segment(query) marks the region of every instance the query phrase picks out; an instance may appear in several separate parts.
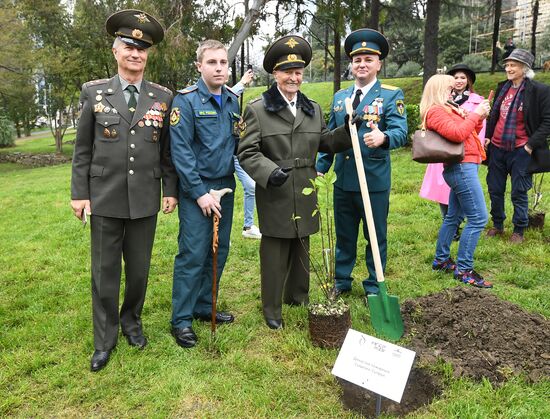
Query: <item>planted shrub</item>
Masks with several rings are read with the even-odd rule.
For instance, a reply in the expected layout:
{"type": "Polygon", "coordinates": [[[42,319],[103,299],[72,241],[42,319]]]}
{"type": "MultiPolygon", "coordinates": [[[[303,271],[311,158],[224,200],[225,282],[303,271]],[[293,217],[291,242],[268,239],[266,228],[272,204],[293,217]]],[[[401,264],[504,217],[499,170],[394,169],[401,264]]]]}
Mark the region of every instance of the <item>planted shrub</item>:
{"type": "Polygon", "coordinates": [[[0,148],[9,147],[13,146],[15,142],[15,130],[11,121],[4,115],[0,115],[0,148]]]}

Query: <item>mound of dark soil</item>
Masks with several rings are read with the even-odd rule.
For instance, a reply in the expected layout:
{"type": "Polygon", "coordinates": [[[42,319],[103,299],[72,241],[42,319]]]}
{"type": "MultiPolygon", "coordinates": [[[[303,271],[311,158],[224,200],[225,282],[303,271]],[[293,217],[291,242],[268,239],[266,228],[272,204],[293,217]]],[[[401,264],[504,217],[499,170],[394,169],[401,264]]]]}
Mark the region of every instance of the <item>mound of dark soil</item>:
{"type": "Polygon", "coordinates": [[[523,373],[530,379],[535,381],[544,376],[550,376],[550,321],[537,314],[532,314],[509,302],[501,300],[490,292],[470,287],[457,287],[431,295],[403,302],[401,309],[406,330],[405,338],[412,339],[406,346],[416,351],[419,364],[433,364],[439,357],[452,365],[456,376],[465,376],[479,381],[484,377],[494,384],[501,383],[511,376],[523,373]]]}
{"type": "MultiPolygon", "coordinates": [[[[494,384],[500,384],[512,375],[523,374],[533,381],[550,376],[550,322],[540,315],[528,313],[512,303],[501,300],[487,290],[461,286],[434,294],[402,302],[401,307],[405,329],[406,347],[416,352],[416,357],[400,404],[383,398],[381,412],[388,414],[403,416],[429,403],[443,391],[443,380],[429,369],[440,359],[451,364],[456,377],[464,376],[476,380],[486,378],[494,384]]],[[[341,401],[345,407],[368,417],[374,417],[377,395],[345,380],[338,379],[342,389],[341,401]]]]}

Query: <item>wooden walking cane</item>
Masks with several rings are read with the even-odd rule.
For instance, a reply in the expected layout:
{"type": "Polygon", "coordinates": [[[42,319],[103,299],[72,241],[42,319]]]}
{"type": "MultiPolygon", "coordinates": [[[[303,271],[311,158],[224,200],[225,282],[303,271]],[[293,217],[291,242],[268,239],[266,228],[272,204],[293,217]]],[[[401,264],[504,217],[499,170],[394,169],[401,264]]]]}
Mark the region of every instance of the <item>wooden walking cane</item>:
{"type": "MultiPolygon", "coordinates": [[[[218,235],[220,219],[217,214],[213,214],[213,228],[212,251],[213,276],[212,277],[212,302],[211,325],[211,333],[215,335],[216,329],[217,300],[217,263],[218,249],[219,237],[218,235]]],[[[225,188],[220,190],[215,190],[211,189],[209,192],[219,204],[222,198],[226,193],[230,193],[234,192],[230,188],[225,188]]]]}
{"type": "Polygon", "coordinates": [[[404,328],[397,296],[388,295],[384,280],[384,276],[379,249],[366,178],[357,130],[353,118],[353,111],[352,100],[346,97],[345,101],[346,111],[349,116],[349,125],[354,155],[364,209],[368,228],[369,238],[369,245],[371,246],[379,291],[379,295],[370,295],[367,297],[371,316],[371,322],[375,330],[382,335],[392,340],[399,340],[404,332],[404,328]]]}

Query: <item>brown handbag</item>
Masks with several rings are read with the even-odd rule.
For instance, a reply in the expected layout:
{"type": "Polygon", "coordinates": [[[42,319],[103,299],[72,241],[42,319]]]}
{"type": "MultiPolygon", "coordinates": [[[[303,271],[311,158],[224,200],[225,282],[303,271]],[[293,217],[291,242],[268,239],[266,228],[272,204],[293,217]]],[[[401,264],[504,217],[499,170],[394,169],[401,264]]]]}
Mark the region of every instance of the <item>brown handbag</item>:
{"type": "Polygon", "coordinates": [[[450,141],[439,135],[437,132],[426,129],[426,121],[427,111],[420,129],[415,131],[412,138],[412,157],[414,161],[421,163],[458,163],[462,161],[464,157],[464,146],[463,142],[458,143],[450,141]]]}

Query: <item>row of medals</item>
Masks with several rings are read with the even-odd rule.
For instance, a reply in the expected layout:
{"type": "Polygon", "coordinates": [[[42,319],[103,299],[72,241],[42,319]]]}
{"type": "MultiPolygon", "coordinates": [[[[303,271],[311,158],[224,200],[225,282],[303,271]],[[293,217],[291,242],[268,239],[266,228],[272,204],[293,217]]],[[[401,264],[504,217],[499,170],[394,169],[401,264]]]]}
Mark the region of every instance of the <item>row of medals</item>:
{"type": "MultiPolygon", "coordinates": [[[[383,104],[384,98],[376,98],[371,105],[367,105],[363,108],[363,112],[362,119],[366,121],[372,121],[376,123],[379,122],[383,113],[383,104]]],[[[342,100],[338,100],[336,104],[333,109],[334,112],[341,112],[344,108],[342,100]]]]}
{"type": "Polygon", "coordinates": [[[138,126],[141,127],[148,126],[152,126],[156,128],[163,128],[163,121],[167,107],[166,103],[155,102],[151,108],[147,112],[144,116],[143,119],[138,122],[138,126]]]}
{"type": "MultiPolygon", "coordinates": [[[[138,126],[142,128],[145,126],[159,128],[163,128],[163,119],[168,106],[164,103],[155,102],[152,107],[144,116],[144,118],[138,122],[138,126]]],[[[111,108],[101,103],[103,97],[101,96],[102,90],[97,90],[97,95],[95,98],[97,102],[94,107],[94,112],[100,112],[117,114],[118,112],[115,108],[111,108]]],[[[107,138],[115,138],[118,136],[118,132],[114,129],[110,130],[106,127],[103,134],[107,138]]]]}

